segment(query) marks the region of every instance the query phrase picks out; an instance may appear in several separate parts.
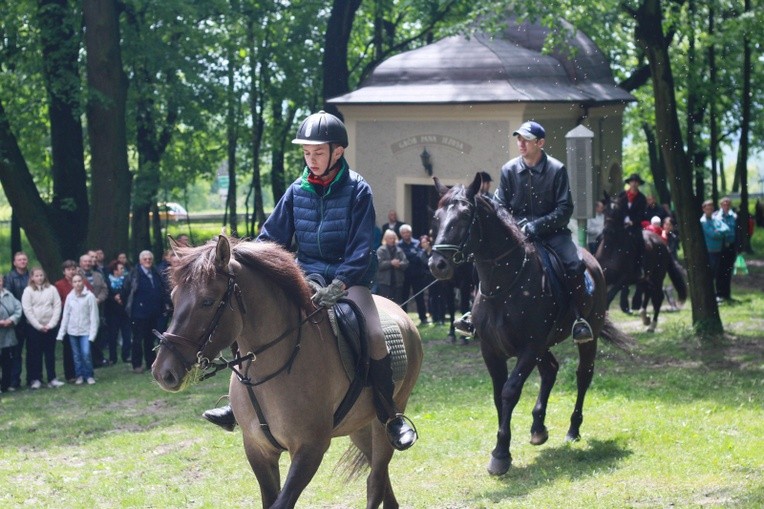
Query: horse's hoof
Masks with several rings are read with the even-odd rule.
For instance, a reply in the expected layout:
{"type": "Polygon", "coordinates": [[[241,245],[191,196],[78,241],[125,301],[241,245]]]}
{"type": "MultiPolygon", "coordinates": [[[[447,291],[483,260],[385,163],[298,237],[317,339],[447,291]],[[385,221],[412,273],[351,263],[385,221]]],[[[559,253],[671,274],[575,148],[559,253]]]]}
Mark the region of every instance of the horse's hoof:
{"type": "Polygon", "coordinates": [[[642,321],[645,326],[649,326],[651,322],[650,318],[647,315],[646,311],[644,310],[642,310],[640,314],[642,321]]]}
{"type": "Polygon", "coordinates": [[[540,432],[533,432],[531,435],[530,444],[536,446],[544,444],[548,440],[549,436],[548,431],[545,429],[540,432]]]}
{"type": "Polygon", "coordinates": [[[506,474],[509,469],[511,465],[511,457],[500,459],[491,456],[487,469],[490,475],[498,476],[506,474]]]}
{"type": "Polygon", "coordinates": [[[568,432],[565,437],[565,442],[575,442],[579,441],[581,437],[579,433],[576,433],[568,432]]]}

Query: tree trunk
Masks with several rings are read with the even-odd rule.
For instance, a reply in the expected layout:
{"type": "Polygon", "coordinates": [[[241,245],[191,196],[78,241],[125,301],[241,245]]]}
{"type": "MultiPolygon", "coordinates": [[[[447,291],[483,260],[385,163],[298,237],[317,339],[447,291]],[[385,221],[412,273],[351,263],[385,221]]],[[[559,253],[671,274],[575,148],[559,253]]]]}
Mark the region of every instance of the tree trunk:
{"type": "Polygon", "coordinates": [[[0,101],[0,182],[14,215],[25,230],[27,238],[41,265],[51,279],[56,278],[61,274],[61,264],[63,260],[60,253],[60,240],[55,227],[50,218],[49,208],[42,199],[12,131],[2,103],[0,101]]]}
{"type": "MultiPolygon", "coordinates": [[[[709,116],[710,132],[709,147],[711,163],[711,173],[712,199],[716,204],[719,199],[718,175],[717,168],[719,152],[719,139],[716,101],[709,101],[709,116]]],[[[715,31],[715,10],[712,2],[708,7],[708,34],[710,42],[708,48],[709,76],[709,86],[711,90],[716,90],[717,84],[717,75],[715,47],[714,41],[715,31]]]]}
{"type": "Polygon", "coordinates": [[[333,0],[331,12],[327,24],[325,39],[323,61],[323,94],[324,110],[341,117],[337,106],[325,103],[329,99],[347,93],[349,89],[348,45],[355,15],[361,4],[361,0],[333,0]]]}
{"type": "Polygon", "coordinates": [[[679,221],[683,249],[688,265],[689,286],[692,304],[692,322],[697,333],[702,337],[720,335],[723,330],[715,297],[712,276],[708,269],[709,263],[702,230],[699,221],[699,208],[692,191],[693,175],[691,164],[682,147],[682,135],[678,120],[673,76],[662,26],[662,6],[660,0],[643,0],[638,10],[634,12],[636,21],[635,38],[645,51],[650,66],[654,92],[657,138],[663,154],[679,221]]]}
{"type": "Polygon", "coordinates": [[[651,127],[645,122],[642,126],[646,138],[651,171],[654,181],[659,203],[668,205],[673,208],[671,200],[671,196],[667,181],[665,166],[656,142],[654,133],[651,127]]]}
{"type": "Polygon", "coordinates": [[[227,155],[229,179],[227,202],[227,207],[229,211],[230,229],[231,236],[238,237],[237,197],[236,174],[236,151],[238,140],[238,117],[239,99],[236,94],[235,85],[235,81],[236,51],[232,44],[228,54],[228,62],[227,75],[228,79],[227,90],[227,114],[226,118],[227,134],[227,155]]]}
{"type": "MultiPolygon", "coordinates": [[[[743,61],[742,84],[743,88],[741,102],[742,108],[741,130],[736,169],[736,174],[740,179],[740,190],[741,201],[738,222],[743,225],[741,239],[741,249],[747,252],[752,252],[750,238],[748,234],[748,223],[750,215],[749,206],[747,170],[749,137],[751,118],[751,55],[750,40],[746,34],[743,41],[743,61]]],[[[745,12],[747,13],[751,11],[750,0],[745,0],[745,12]]]]}
{"type": "Polygon", "coordinates": [[[39,24],[43,58],[43,74],[48,96],[51,143],[53,190],[52,208],[56,211],[53,218],[57,230],[68,232],[61,239],[61,253],[64,258],[76,259],[83,251],[88,228],[89,206],[87,192],[87,178],[84,161],[84,145],[81,121],[79,57],[80,37],[76,30],[75,11],[67,0],[39,0],[36,18],[39,24]]]}
{"type": "Polygon", "coordinates": [[[88,129],[91,157],[91,194],[90,225],[87,238],[87,248],[102,248],[109,259],[128,249],[128,237],[131,184],[127,153],[126,119],[127,80],[123,70],[120,45],[119,12],[116,0],[83,0],[83,9],[87,55],[87,77],[89,92],[89,99],[87,107],[88,129]]]}
{"type": "Polygon", "coordinates": [[[252,159],[252,173],[250,187],[250,191],[253,196],[253,219],[251,225],[247,225],[247,236],[254,238],[265,219],[262,186],[260,171],[260,159],[262,139],[264,130],[264,120],[263,116],[264,98],[262,91],[258,84],[262,85],[263,80],[261,76],[266,72],[267,64],[258,60],[264,52],[258,50],[253,21],[251,19],[247,25],[247,32],[251,72],[250,81],[250,93],[249,102],[252,127],[251,129],[250,144],[252,159]]]}

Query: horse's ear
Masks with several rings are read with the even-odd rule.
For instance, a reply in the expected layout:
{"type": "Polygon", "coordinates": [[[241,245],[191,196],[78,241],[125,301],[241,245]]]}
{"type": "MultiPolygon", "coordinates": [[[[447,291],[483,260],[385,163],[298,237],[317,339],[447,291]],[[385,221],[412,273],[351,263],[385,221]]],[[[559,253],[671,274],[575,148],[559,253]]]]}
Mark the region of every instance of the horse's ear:
{"type": "Polygon", "coordinates": [[[178,242],[177,241],[172,235],[168,234],[167,233],[168,243],[168,244],[171,250],[175,251],[179,246],[178,242]]]}
{"type": "Polygon", "coordinates": [[[227,272],[231,256],[231,250],[230,243],[228,239],[225,235],[219,235],[216,250],[216,257],[215,262],[217,266],[227,272]]]}
{"type": "Polygon", "coordinates": [[[441,197],[446,194],[447,190],[448,192],[448,187],[442,184],[438,178],[439,177],[433,177],[433,180],[437,191],[441,197]]]}
{"type": "Polygon", "coordinates": [[[610,199],[610,197],[609,193],[605,190],[603,190],[604,203],[609,203],[610,199]]]}

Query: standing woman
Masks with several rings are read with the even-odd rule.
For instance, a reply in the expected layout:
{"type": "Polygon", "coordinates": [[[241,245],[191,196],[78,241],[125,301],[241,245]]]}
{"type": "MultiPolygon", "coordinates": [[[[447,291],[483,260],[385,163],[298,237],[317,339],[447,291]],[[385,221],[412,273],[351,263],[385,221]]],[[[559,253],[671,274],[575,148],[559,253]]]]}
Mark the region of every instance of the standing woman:
{"type": "Polygon", "coordinates": [[[65,301],[61,324],[57,337],[58,340],[62,340],[64,336],[68,334],[72,349],[76,377],[75,384],[80,385],[85,379],[90,386],[95,383],[91,354],[90,343],[96,339],[99,325],[99,314],[98,305],[94,294],[85,287],[84,277],[80,274],[75,274],[72,278],[71,283],[73,288],[65,301]]]}
{"type": "Polygon", "coordinates": [[[405,271],[409,265],[409,261],[401,247],[397,244],[398,238],[393,229],[389,229],[384,232],[382,245],[377,248],[377,255],[379,262],[377,275],[378,293],[381,296],[389,299],[400,305],[403,301],[405,271]]]}
{"type": "Polygon", "coordinates": [[[107,282],[109,287],[109,296],[106,301],[104,310],[107,329],[107,341],[109,349],[109,362],[114,365],[117,361],[117,347],[120,334],[122,338],[121,357],[123,362],[129,362],[131,355],[131,323],[125,309],[121,294],[125,279],[125,265],[115,258],[108,266],[107,282]]]}
{"type": "Polygon", "coordinates": [[[0,380],[0,392],[6,392],[11,389],[13,362],[12,352],[18,342],[15,331],[15,328],[22,316],[22,307],[20,302],[16,299],[12,293],[4,288],[3,278],[0,278],[0,369],[2,373],[0,380]]]}
{"type": "Polygon", "coordinates": [[[48,377],[48,387],[55,388],[65,384],[57,379],[55,365],[56,331],[61,313],[61,300],[55,286],[51,285],[43,269],[38,266],[31,270],[29,283],[22,296],[22,308],[27,321],[27,331],[28,367],[32,381],[30,387],[34,390],[41,388],[43,356],[48,377]]]}

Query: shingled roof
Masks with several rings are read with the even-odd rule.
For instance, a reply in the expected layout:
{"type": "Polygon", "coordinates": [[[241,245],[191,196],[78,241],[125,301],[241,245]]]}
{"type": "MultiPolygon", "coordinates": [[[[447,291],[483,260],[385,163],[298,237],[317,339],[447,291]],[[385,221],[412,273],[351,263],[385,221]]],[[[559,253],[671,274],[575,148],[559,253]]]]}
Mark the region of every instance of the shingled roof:
{"type": "Polygon", "coordinates": [[[528,102],[571,102],[593,104],[619,103],[635,101],[633,96],[615,84],[607,59],[589,38],[580,31],[574,31],[569,23],[562,21],[561,26],[572,33],[567,43],[574,51],[565,53],[542,54],[541,49],[550,30],[542,26],[509,20],[505,31],[495,38],[480,33],[471,37],[459,36],[448,37],[426,46],[391,57],[380,64],[357,90],[328,101],[334,104],[429,104],[528,102]]]}

